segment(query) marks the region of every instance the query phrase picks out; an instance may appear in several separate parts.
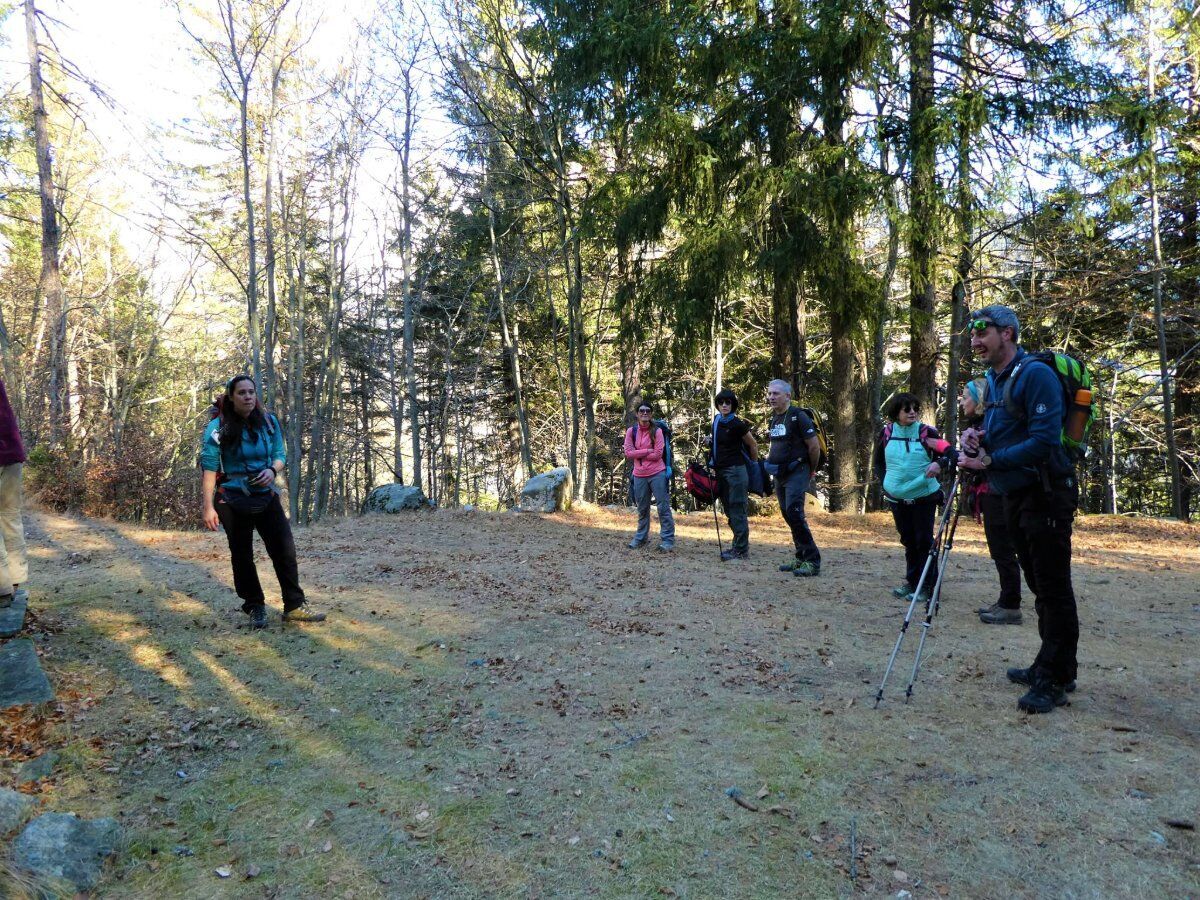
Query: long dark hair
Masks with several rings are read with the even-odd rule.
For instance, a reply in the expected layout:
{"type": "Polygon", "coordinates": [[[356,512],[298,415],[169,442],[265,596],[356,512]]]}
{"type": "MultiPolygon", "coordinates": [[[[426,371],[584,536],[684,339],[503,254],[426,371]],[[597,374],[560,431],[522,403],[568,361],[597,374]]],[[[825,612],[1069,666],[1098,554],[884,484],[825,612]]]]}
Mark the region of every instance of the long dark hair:
{"type": "Polygon", "coordinates": [[[243,381],[254,381],[248,374],[239,374],[230,379],[226,386],[224,394],[215,402],[221,421],[219,433],[219,443],[222,448],[228,448],[238,446],[242,440],[244,428],[249,428],[252,438],[267,425],[266,412],[258,398],[256,385],[256,403],[254,408],[244,419],[234,411],[233,394],[238,384],[243,381]]]}

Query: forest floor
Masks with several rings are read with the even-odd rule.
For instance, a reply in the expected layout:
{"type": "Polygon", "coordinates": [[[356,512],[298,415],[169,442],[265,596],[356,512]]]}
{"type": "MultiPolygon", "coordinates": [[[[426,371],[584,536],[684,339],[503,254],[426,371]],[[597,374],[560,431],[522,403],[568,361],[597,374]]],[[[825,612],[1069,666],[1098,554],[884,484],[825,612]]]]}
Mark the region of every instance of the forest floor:
{"type": "Polygon", "coordinates": [[[8,713],[0,739],[13,760],[52,746],[61,756],[55,775],[39,785],[44,808],[120,818],[126,842],[98,892],[103,897],[839,897],[853,894],[926,897],[1198,897],[1200,890],[1200,801],[1200,527],[1096,516],[1078,524],[1074,572],[1082,623],[1079,684],[1070,706],[1037,718],[1020,713],[1003,669],[1031,661],[1038,639],[1031,603],[1023,626],[981,626],[975,612],[998,592],[980,526],[963,521],[912,702],[902,700],[917,632],[907,640],[883,706],[871,704],[906,606],[890,596],[903,560],[889,516],[812,516],[825,567],[815,580],[776,571],[790,549],[779,519],[752,519],[752,559],[719,563],[710,514],[681,515],[676,553],[626,550],[634,519],[624,510],[588,509],[548,516],[443,511],[330,522],[297,532],[302,577],[313,605],[331,613],[326,625],[282,627],[269,563],[259,563],[272,607],[270,629],[254,633],[236,606],[223,536],[162,531],[44,513],[31,514],[33,631],[59,698],[46,714],[8,713]],[[757,811],[735,804],[726,791],[736,785],[757,811]]]}

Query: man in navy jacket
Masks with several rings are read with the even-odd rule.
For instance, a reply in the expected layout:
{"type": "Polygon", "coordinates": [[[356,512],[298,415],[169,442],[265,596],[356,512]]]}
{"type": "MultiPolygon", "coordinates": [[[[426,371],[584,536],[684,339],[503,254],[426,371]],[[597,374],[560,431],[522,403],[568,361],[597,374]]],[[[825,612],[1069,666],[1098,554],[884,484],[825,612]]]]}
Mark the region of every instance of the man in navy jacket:
{"type": "Polygon", "coordinates": [[[1072,523],[1078,503],[1078,486],[1072,461],[1061,443],[1065,398],[1059,377],[1044,363],[1034,360],[1018,345],[1019,321],[1011,308],[995,304],[970,315],[971,351],[991,367],[987,373],[989,400],[981,429],[968,429],[963,435],[963,449],[976,456],[959,456],[960,467],[986,473],[989,489],[1003,496],[1005,516],[1016,546],[1020,563],[1035,594],[1041,648],[1031,667],[1008,669],[1008,679],[1029,686],[1017,705],[1028,713],[1044,713],[1067,704],[1066,694],[1075,689],[1079,624],[1070,571],[1072,523]],[[1005,388],[1012,379],[1011,410],[1004,403],[1005,388]]]}

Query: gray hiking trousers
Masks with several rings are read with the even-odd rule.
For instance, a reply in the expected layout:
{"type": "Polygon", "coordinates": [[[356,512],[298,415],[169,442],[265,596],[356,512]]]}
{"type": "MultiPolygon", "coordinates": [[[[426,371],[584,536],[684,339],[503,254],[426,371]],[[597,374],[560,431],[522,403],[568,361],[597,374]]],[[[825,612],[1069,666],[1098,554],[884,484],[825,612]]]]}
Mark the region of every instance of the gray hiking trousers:
{"type": "Polygon", "coordinates": [[[634,477],[633,482],[634,496],[638,513],[638,524],[634,540],[643,544],[649,538],[651,495],[657,502],[661,543],[669,547],[674,545],[675,539],[674,523],[670,500],[666,470],[649,477],[634,477]]]}

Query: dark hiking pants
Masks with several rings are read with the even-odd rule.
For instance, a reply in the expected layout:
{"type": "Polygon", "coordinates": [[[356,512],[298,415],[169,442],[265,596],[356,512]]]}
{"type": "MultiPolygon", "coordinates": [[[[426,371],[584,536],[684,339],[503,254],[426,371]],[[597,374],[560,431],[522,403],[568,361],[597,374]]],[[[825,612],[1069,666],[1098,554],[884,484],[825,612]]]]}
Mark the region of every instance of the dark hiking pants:
{"type": "Polygon", "coordinates": [[[981,495],[980,504],[988,550],[997,570],[1000,586],[998,603],[1001,608],[1015,610],[1021,607],[1021,567],[1004,512],[1004,501],[1002,496],[988,492],[981,495]]]}
{"type": "Polygon", "coordinates": [[[805,508],[805,499],[811,476],[810,469],[805,465],[800,465],[789,474],[779,476],[776,481],[776,491],[783,517],[789,526],[792,534],[796,559],[820,566],[821,557],[806,519],[805,508]]]}
{"type": "Polygon", "coordinates": [[[1026,580],[1035,595],[1041,646],[1032,666],[1034,678],[1047,678],[1058,684],[1066,684],[1076,679],[1079,626],[1076,602],[1071,579],[1071,546],[1072,524],[1078,501],[1078,484],[1071,478],[1046,491],[1040,483],[1004,495],[1004,513],[1026,580]]]}
{"type": "Polygon", "coordinates": [[[277,495],[262,512],[250,514],[236,512],[225,503],[217,501],[215,507],[227,537],[231,555],[235,592],[243,601],[243,610],[248,612],[254,607],[264,605],[265,599],[254,561],[253,550],[253,534],[257,531],[272,562],[279,582],[285,611],[294,609],[304,604],[305,598],[299,582],[296,552],[292,532],[277,495]]]}
{"type": "MultiPolygon", "coordinates": [[[[906,582],[912,590],[917,588],[933,544],[935,515],[941,492],[937,491],[927,496],[911,501],[890,500],[895,524],[905,551],[906,582]]],[[[923,586],[924,591],[932,591],[937,572],[931,572],[923,586]]]]}

